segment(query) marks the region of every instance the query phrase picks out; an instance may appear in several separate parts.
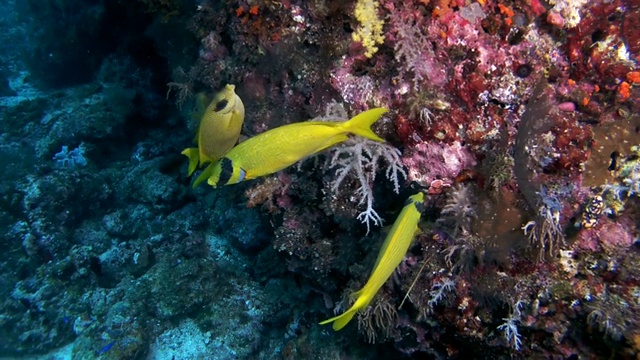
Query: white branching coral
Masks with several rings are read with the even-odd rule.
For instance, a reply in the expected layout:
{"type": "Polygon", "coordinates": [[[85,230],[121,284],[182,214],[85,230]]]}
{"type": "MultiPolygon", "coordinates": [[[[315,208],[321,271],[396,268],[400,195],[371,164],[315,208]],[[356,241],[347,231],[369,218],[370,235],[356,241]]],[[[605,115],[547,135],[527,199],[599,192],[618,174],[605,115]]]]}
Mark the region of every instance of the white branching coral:
{"type": "MultiPolygon", "coordinates": [[[[359,137],[353,137],[340,145],[332,148],[328,163],[328,168],[336,169],[335,179],[330,182],[331,190],[335,193],[339,193],[346,178],[352,177],[357,181],[358,187],[354,194],[354,198],[359,206],[365,208],[357,215],[357,219],[366,224],[368,233],[372,222],[378,226],[382,225],[382,219],[374,209],[373,185],[381,164],[385,166],[385,177],[393,183],[394,192],[399,193],[401,177],[406,179],[407,175],[403,167],[400,150],[390,145],[359,137]]],[[[322,121],[344,121],[349,118],[342,104],[332,102],[327,105],[324,116],[314,119],[322,121]]]]}
{"type": "Polygon", "coordinates": [[[373,186],[380,162],[386,164],[385,176],[393,183],[395,193],[399,193],[400,187],[400,176],[406,178],[406,173],[403,168],[400,159],[401,153],[398,149],[386,144],[359,137],[354,137],[332,150],[332,154],[329,167],[336,168],[336,177],[331,184],[332,190],[337,192],[345,179],[349,174],[357,179],[359,186],[355,194],[358,199],[358,205],[366,207],[356,218],[367,225],[367,233],[370,229],[370,223],[380,226],[383,221],[373,207],[374,198],[373,193],[373,186]]]}
{"type": "Polygon", "coordinates": [[[519,351],[522,347],[522,343],[521,336],[518,329],[517,325],[520,321],[522,317],[521,309],[524,304],[522,300],[518,300],[513,306],[511,314],[507,318],[503,318],[504,323],[497,327],[498,330],[503,332],[504,337],[507,342],[514,350],[519,351]]]}
{"type": "Polygon", "coordinates": [[[431,309],[436,305],[446,299],[449,294],[455,292],[455,283],[452,279],[445,278],[433,283],[431,290],[429,293],[430,299],[428,300],[428,304],[431,309]]]}

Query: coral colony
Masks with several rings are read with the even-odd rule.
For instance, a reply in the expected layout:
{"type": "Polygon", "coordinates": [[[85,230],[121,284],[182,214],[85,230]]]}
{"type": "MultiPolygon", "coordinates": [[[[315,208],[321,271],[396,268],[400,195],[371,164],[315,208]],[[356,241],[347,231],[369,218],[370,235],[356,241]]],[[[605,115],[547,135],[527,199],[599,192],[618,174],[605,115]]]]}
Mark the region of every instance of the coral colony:
{"type": "MultiPolygon", "coordinates": [[[[640,355],[640,3],[635,0],[309,0],[190,0],[68,0],[41,2],[10,0],[0,3],[0,86],[1,242],[0,354],[14,356],[54,355],[72,359],[306,359],[456,358],[637,359],[640,355]],[[228,119],[229,98],[210,98],[231,83],[244,108],[239,144],[275,128],[314,119],[330,129],[374,107],[389,110],[371,126],[377,138],[346,134],[319,153],[307,152],[289,168],[252,180],[235,158],[211,159],[211,169],[200,165],[201,144],[209,144],[220,126],[206,119],[228,119]],[[411,242],[404,231],[402,256],[393,253],[402,224],[401,209],[420,191],[425,201],[410,206],[420,219],[411,242]],[[382,273],[365,293],[374,297],[336,330],[319,323],[348,312],[371,276],[382,273]],[[223,185],[233,176],[240,183],[214,188],[206,182],[223,185]]],[[[288,132],[279,146],[267,146],[253,166],[277,161],[297,134],[288,132]]]]}

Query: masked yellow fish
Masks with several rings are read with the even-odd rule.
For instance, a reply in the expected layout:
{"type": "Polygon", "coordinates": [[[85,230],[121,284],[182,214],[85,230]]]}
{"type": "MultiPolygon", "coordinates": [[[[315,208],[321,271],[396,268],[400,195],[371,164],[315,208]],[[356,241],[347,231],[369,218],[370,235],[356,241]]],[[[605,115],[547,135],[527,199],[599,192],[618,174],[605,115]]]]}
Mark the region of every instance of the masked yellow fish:
{"type": "Polygon", "coordinates": [[[275,128],[244,141],[232,149],[217,162],[213,166],[207,182],[214,187],[233,184],[274,173],[287,167],[302,159],[326,149],[336,144],[347,141],[349,133],[381,142],[385,141],[378,136],[369,128],[388,110],[383,108],[375,108],[359,114],[348,121],[340,122],[331,122],[313,121],[290,124],[275,128]]]}
{"type": "Polygon", "coordinates": [[[337,331],[345,327],[357,312],[367,307],[378,291],[393,273],[404,257],[418,229],[417,225],[421,216],[421,211],[423,208],[424,196],[421,192],[409,197],[404,207],[398,216],[384,242],[377,259],[373,270],[368,280],[362,289],[352,295],[357,299],[352,306],[347,311],[340,315],[319,323],[323,325],[333,322],[333,329],[337,331]]]}
{"type": "MultiPolygon", "coordinates": [[[[195,139],[197,147],[184,149],[181,154],[186,155],[189,159],[188,177],[198,168],[208,163],[214,163],[224,155],[237,143],[243,124],[245,112],[244,106],[242,101],[235,93],[235,86],[228,84],[224,89],[217,93],[211,102],[204,111],[202,115],[195,139]]],[[[194,182],[194,187],[208,178],[212,168],[210,164],[194,182]]]]}

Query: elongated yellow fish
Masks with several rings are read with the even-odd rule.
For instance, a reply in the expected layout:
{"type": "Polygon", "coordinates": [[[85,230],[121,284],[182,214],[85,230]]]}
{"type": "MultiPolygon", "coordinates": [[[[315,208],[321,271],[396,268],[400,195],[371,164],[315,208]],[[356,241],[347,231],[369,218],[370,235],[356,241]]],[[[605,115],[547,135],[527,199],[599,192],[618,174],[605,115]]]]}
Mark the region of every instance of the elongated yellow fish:
{"type": "Polygon", "coordinates": [[[352,295],[357,299],[352,306],[347,311],[342,314],[319,323],[322,325],[333,323],[333,329],[337,331],[345,327],[357,312],[367,307],[378,291],[388,279],[402,260],[408,249],[418,228],[417,224],[420,218],[424,200],[424,196],[421,192],[409,197],[404,207],[398,216],[384,242],[377,259],[373,270],[368,280],[362,289],[352,295]]]}
{"type": "MultiPolygon", "coordinates": [[[[212,101],[204,111],[197,131],[195,141],[198,147],[194,148],[187,148],[181,152],[189,158],[188,176],[190,176],[197,168],[209,163],[214,163],[224,155],[237,143],[243,124],[245,112],[244,106],[242,101],[235,93],[235,86],[227,84],[224,89],[217,93],[212,101]]],[[[194,182],[194,187],[208,178],[212,168],[210,164],[194,182]]]]}
{"type": "Polygon", "coordinates": [[[214,187],[233,184],[274,173],[287,167],[304,158],[347,140],[349,134],[359,135],[376,141],[383,142],[370,128],[388,109],[376,108],[363,112],[347,121],[341,122],[329,122],[313,121],[290,124],[272,129],[249,139],[241,143],[232,149],[213,166],[207,182],[214,187]]]}

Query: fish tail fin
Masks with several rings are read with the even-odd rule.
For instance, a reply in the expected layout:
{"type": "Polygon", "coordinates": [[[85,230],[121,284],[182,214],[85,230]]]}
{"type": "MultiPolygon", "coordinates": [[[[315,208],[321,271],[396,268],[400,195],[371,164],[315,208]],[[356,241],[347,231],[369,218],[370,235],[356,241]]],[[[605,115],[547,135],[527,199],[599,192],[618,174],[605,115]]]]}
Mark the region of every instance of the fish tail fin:
{"type": "Polygon", "coordinates": [[[320,325],[324,325],[333,322],[332,328],[336,331],[340,330],[347,325],[358,311],[368,306],[372,298],[364,296],[360,296],[363,292],[364,288],[350,295],[353,297],[357,297],[355,303],[346,311],[342,314],[321,322],[320,325]]]}
{"type": "Polygon", "coordinates": [[[189,161],[188,174],[188,176],[191,176],[196,169],[200,161],[199,149],[197,148],[188,148],[184,150],[180,153],[188,157],[189,161]]]}
{"type": "Polygon", "coordinates": [[[372,140],[380,142],[384,142],[384,140],[378,136],[371,130],[371,126],[385,113],[388,111],[386,108],[375,108],[361,113],[355,116],[346,122],[344,124],[345,129],[349,132],[356,135],[371,139],[372,140]]]}
{"type": "Polygon", "coordinates": [[[340,330],[350,322],[353,317],[356,313],[358,309],[354,307],[352,307],[344,313],[335,317],[329,319],[324,321],[320,322],[320,325],[325,325],[333,322],[332,328],[336,331],[340,330]]]}

